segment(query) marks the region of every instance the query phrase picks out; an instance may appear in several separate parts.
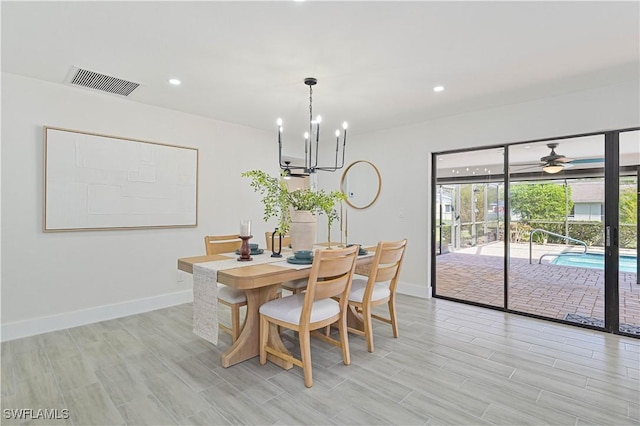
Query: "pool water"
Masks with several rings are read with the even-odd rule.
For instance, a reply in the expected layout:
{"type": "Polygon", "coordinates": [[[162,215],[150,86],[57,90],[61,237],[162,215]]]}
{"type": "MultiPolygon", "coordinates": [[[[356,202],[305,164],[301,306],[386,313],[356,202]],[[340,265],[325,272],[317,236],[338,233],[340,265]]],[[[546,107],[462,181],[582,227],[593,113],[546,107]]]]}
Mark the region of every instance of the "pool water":
{"type": "MultiPolygon", "coordinates": [[[[577,267],[600,269],[604,269],[604,255],[602,254],[587,253],[587,254],[566,255],[558,256],[551,262],[552,264],[577,267]]],[[[627,272],[636,273],[637,263],[637,256],[619,256],[619,270],[622,272],[627,272]]]]}

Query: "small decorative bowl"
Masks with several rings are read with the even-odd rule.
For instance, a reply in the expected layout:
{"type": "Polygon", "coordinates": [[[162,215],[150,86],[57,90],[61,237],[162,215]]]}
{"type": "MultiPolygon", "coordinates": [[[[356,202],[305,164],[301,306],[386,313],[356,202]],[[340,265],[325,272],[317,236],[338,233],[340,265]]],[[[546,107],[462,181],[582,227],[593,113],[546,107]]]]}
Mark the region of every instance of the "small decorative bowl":
{"type": "Polygon", "coordinates": [[[294,254],[295,258],[300,259],[311,259],[313,256],[313,251],[307,250],[302,250],[294,252],[294,254]]]}
{"type": "Polygon", "coordinates": [[[258,250],[259,246],[259,244],[257,243],[249,243],[249,249],[253,251],[258,250]]]}

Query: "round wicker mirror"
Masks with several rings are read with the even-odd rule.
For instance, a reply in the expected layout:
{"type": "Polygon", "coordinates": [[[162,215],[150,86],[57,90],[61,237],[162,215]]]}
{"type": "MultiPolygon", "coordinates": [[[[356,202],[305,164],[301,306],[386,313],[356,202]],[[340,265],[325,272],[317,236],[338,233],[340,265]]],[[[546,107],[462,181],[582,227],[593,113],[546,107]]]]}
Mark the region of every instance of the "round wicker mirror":
{"type": "Polygon", "coordinates": [[[342,176],[341,181],[341,190],[347,197],[346,203],[350,206],[356,209],[364,209],[370,207],[377,199],[380,193],[382,182],[380,172],[374,164],[365,160],[360,160],[352,163],[347,167],[342,176]]]}

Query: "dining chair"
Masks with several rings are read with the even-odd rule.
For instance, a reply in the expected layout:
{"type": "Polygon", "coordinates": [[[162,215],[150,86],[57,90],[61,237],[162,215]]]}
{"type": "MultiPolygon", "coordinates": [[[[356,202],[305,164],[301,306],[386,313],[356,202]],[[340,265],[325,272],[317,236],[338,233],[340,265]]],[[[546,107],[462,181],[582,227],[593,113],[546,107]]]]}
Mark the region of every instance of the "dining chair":
{"type": "Polygon", "coordinates": [[[350,365],[350,357],[346,318],[347,302],[356,262],[358,247],[354,246],[343,249],[325,250],[317,249],[315,253],[306,292],[295,294],[267,302],[260,307],[260,363],[264,365],[269,354],[289,361],[303,369],[305,387],[313,386],[310,339],[311,333],[325,341],[341,348],[344,365],[350,365]],[[271,325],[298,331],[301,360],[268,344],[271,325]],[[325,327],[338,321],[340,339],[337,340],[314,331],[325,327]],[[332,298],[338,296],[338,301],[332,298]]]}
{"type": "Polygon", "coordinates": [[[398,281],[406,247],[407,239],[395,242],[379,242],[376,248],[374,259],[367,273],[369,279],[354,279],[348,297],[348,305],[357,311],[362,316],[364,331],[350,327],[347,331],[365,336],[369,353],[374,351],[373,339],[372,318],[391,324],[394,337],[399,337],[396,310],[395,297],[398,281]],[[372,313],[372,308],[387,303],[389,311],[389,319],[372,313]]]}
{"type": "MultiPolygon", "coordinates": [[[[281,288],[289,291],[293,293],[293,294],[297,294],[305,290],[307,286],[308,279],[304,278],[302,279],[292,280],[281,283],[281,288]]],[[[267,231],[265,234],[266,242],[266,246],[268,251],[272,251],[272,232],[267,231]]],[[[282,248],[289,247],[291,242],[289,235],[283,235],[281,244],[282,248]]]]}
{"type": "MultiPolygon", "coordinates": [[[[247,299],[244,291],[235,289],[218,282],[218,302],[229,307],[231,311],[231,327],[219,322],[219,328],[224,331],[230,334],[232,338],[232,342],[236,341],[242,329],[240,322],[240,308],[247,305],[247,299]]],[[[233,252],[241,247],[242,242],[238,234],[233,235],[207,236],[204,237],[207,255],[226,253],[233,252]]]]}

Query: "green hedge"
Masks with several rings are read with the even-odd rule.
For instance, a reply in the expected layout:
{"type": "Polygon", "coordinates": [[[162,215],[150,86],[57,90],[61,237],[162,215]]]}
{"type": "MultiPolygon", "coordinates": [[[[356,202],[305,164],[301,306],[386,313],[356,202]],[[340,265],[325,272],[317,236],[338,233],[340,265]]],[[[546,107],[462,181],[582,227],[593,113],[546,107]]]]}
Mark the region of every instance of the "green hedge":
{"type": "MultiPolygon", "coordinates": [[[[575,239],[583,241],[589,246],[604,247],[604,222],[569,222],[568,227],[569,231],[568,236],[575,239]]],[[[629,225],[623,224],[620,228],[619,236],[621,248],[632,249],[637,249],[637,227],[635,224],[629,225]]],[[[528,224],[533,228],[539,228],[563,235],[565,234],[565,228],[564,223],[556,223],[544,221],[532,221],[528,224]]],[[[564,239],[552,236],[548,236],[548,243],[561,244],[565,242],[564,239]]],[[[543,233],[536,233],[534,236],[534,242],[539,243],[543,242],[543,233]]],[[[528,242],[528,236],[523,237],[528,242]]]]}
{"type": "Polygon", "coordinates": [[[638,245],[638,229],[636,224],[627,225],[625,224],[621,224],[620,227],[619,237],[620,241],[620,247],[630,249],[637,249],[638,245]]]}
{"type": "MultiPolygon", "coordinates": [[[[568,227],[569,231],[568,236],[584,242],[589,246],[604,247],[604,222],[569,222],[568,227]]],[[[512,242],[528,242],[531,229],[539,228],[562,235],[566,234],[564,222],[532,221],[527,223],[511,221],[511,229],[518,232],[512,233],[512,242]],[[517,241],[513,238],[517,235],[517,241]]],[[[623,224],[620,228],[619,236],[621,248],[630,249],[637,249],[637,226],[633,224],[629,225],[623,224]]],[[[479,223],[477,227],[477,239],[479,244],[495,240],[495,225],[490,227],[487,235],[483,235],[483,224],[479,223]]],[[[534,236],[534,242],[542,244],[547,237],[547,243],[558,244],[565,244],[565,239],[537,232],[534,236]]],[[[466,224],[461,226],[461,247],[468,247],[472,245],[471,232],[471,225],[466,224]]],[[[443,243],[448,245],[451,241],[451,226],[442,226],[443,243]]]]}

